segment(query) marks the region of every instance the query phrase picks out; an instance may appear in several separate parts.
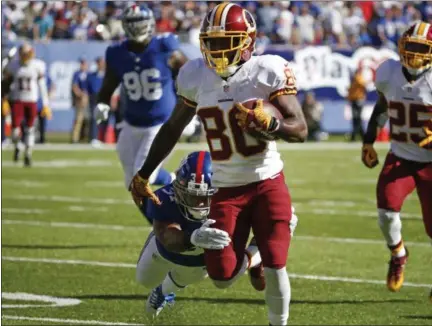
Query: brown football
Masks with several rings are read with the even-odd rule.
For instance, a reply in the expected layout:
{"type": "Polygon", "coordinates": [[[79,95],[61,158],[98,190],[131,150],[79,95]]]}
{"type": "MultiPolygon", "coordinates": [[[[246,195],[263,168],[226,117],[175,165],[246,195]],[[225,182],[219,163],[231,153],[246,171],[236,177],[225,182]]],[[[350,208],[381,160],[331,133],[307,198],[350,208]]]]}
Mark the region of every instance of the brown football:
{"type": "MultiPolygon", "coordinates": [[[[245,132],[257,139],[267,141],[277,140],[278,138],[277,136],[264,132],[253,130],[247,130],[245,132]]],[[[264,104],[264,111],[268,112],[270,115],[278,119],[283,119],[283,117],[279,110],[274,106],[271,103],[264,101],[263,106],[264,104]]],[[[241,103],[247,108],[252,110],[256,108],[256,100],[251,100],[241,103]]]]}

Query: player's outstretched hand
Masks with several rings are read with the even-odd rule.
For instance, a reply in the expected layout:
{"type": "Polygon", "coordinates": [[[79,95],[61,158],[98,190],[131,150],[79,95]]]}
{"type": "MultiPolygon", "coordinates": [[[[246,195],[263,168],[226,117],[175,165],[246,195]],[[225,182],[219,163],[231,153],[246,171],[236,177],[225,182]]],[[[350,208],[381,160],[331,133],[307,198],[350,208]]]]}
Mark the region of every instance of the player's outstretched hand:
{"type": "Polygon", "coordinates": [[[372,144],[363,144],[362,149],[362,160],[363,164],[367,167],[372,168],[379,164],[378,155],[374,148],[372,144]]]}
{"type": "Polygon", "coordinates": [[[99,124],[103,121],[105,121],[108,119],[110,108],[110,106],[104,103],[98,103],[95,108],[94,111],[94,116],[97,124],[99,124]]]}
{"type": "Polygon", "coordinates": [[[222,249],[227,246],[228,246],[231,240],[227,232],[220,229],[209,227],[217,221],[211,219],[207,219],[199,229],[194,230],[191,236],[190,241],[194,246],[206,249],[218,250],[222,249]]]}
{"type": "Polygon", "coordinates": [[[235,106],[238,111],[235,115],[239,126],[244,130],[251,129],[261,131],[268,131],[272,120],[272,116],[268,113],[264,111],[263,102],[264,100],[260,99],[256,101],[256,106],[254,110],[247,109],[244,105],[240,103],[236,103],[235,106]]]}
{"type": "Polygon", "coordinates": [[[423,132],[425,133],[425,137],[418,145],[423,148],[428,150],[432,150],[432,119],[428,121],[427,121],[426,125],[423,128],[423,132]]]}
{"type": "Polygon", "coordinates": [[[149,180],[143,178],[137,173],[136,173],[131,182],[131,183],[130,187],[132,196],[134,201],[137,206],[142,206],[144,198],[148,198],[158,205],[161,205],[161,201],[159,199],[152,190],[149,183],[149,180]]]}

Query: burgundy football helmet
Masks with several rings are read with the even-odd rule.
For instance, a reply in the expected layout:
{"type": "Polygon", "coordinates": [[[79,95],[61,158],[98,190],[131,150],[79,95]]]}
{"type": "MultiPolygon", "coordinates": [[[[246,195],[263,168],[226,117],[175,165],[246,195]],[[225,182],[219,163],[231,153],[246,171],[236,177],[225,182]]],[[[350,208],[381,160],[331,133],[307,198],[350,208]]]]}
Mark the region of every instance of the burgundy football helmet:
{"type": "Polygon", "coordinates": [[[256,31],[256,23],[251,13],[240,6],[235,4],[225,2],[218,5],[208,13],[202,23],[200,35],[200,47],[205,61],[208,67],[215,70],[218,75],[227,76],[235,72],[240,63],[249,60],[255,49],[256,31]]]}
{"type": "Polygon", "coordinates": [[[421,21],[413,25],[403,34],[399,40],[398,45],[401,63],[411,74],[416,75],[432,67],[432,24],[421,21]]]}

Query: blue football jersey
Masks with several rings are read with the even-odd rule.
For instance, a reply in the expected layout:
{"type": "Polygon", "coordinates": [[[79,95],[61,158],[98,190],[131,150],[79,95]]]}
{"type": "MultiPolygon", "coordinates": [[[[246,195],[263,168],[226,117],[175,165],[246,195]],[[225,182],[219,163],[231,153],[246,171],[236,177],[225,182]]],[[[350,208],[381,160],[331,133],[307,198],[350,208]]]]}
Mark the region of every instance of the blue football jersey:
{"type": "Polygon", "coordinates": [[[128,50],[128,40],[109,46],[106,51],[106,57],[107,69],[114,72],[122,82],[127,95],[127,102],[125,106],[124,118],[129,124],[139,127],[150,127],[164,123],[169,117],[176,103],[176,97],[174,83],[171,68],[168,64],[169,59],[174,51],[179,50],[179,42],[175,35],[167,33],[162,35],[154,36],[144,51],[137,54],[128,50]]]}
{"type": "MultiPolygon", "coordinates": [[[[155,194],[158,196],[162,203],[161,205],[155,205],[152,201],[148,201],[144,212],[149,221],[157,220],[179,224],[184,231],[190,234],[202,225],[202,223],[190,221],[184,217],[180,210],[180,208],[174,199],[174,190],[172,184],[170,184],[155,191],[155,194]]],[[[156,243],[160,254],[166,259],[176,264],[187,266],[192,266],[196,267],[201,266],[205,266],[204,257],[204,251],[200,248],[195,248],[190,251],[179,253],[171,252],[164,248],[164,247],[156,238],[156,243]]]]}

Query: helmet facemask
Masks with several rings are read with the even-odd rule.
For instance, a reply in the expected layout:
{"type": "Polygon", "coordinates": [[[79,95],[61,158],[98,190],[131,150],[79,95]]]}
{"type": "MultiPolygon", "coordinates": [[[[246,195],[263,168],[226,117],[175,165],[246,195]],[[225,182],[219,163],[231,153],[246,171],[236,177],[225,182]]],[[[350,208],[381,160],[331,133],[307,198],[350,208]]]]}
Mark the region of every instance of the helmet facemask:
{"type": "Polygon", "coordinates": [[[398,44],[401,62],[411,75],[418,75],[428,69],[432,67],[432,41],[427,40],[423,40],[415,37],[409,36],[405,36],[400,39],[398,44]]]}
{"type": "Polygon", "coordinates": [[[191,180],[186,185],[182,185],[180,181],[176,180],[173,183],[174,192],[177,203],[184,207],[186,211],[184,214],[185,218],[195,221],[201,221],[207,219],[210,209],[211,198],[215,192],[214,188],[209,188],[208,183],[197,183],[191,180]]]}
{"type": "Polygon", "coordinates": [[[149,41],[154,32],[155,28],[155,21],[152,15],[148,17],[138,16],[124,17],[122,20],[122,25],[126,35],[128,39],[138,43],[145,43],[149,41]]]}
{"type": "Polygon", "coordinates": [[[206,32],[200,33],[200,47],[207,66],[215,71],[219,75],[223,77],[227,77],[233,74],[237,69],[239,64],[242,60],[242,53],[249,48],[251,44],[251,39],[247,32],[231,31],[210,31],[206,32]]]}

